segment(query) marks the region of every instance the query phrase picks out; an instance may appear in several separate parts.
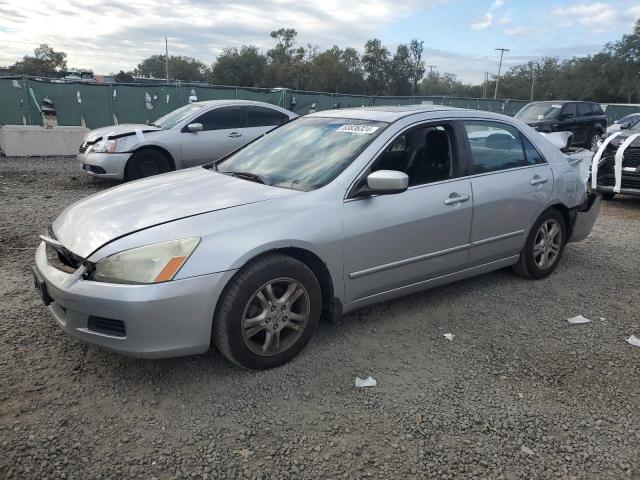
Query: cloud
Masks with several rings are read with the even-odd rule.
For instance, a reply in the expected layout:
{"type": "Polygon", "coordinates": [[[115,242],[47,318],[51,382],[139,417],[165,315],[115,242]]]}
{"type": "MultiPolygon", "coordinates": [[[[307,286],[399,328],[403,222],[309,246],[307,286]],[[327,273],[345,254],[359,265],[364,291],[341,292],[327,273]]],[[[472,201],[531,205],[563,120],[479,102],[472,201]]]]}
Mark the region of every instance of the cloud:
{"type": "Polygon", "coordinates": [[[594,31],[601,32],[611,29],[625,26],[634,22],[640,13],[640,6],[634,6],[624,12],[619,3],[613,4],[601,2],[586,2],[584,3],[578,3],[566,6],[554,6],[551,13],[555,17],[561,22],[561,26],[570,27],[577,25],[590,28],[594,31]]]}
{"type": "MultiPolygon", "coordinates": [[[[504,0],[494,0],[490,5],[488,11],[481,17],[471,22],[470,27],[475,30],[483,30],[489,28],[493,23],[495,15],[495,11],[504,5],[504,0]]],[[[502,16],[498,21],[498,23],[504,22],[506,19],[506,24],[510,21],[507,16],[502,16]]]]}
{"type": "Polygon", "coordinates": [[[337,0],[245,0],[241,3],[224,0],[106,0],[40,0],[36,3],[22,0],[1,0],[0,23],[0,65],[11,64],[26,54],[30,54],[39,43],[46,43],[67,53],[69,66],[93,68],[97,73],[107,73],[135,67],[146,56],[164,52],[164,36],[168,37],[170,54],[190,55],[210,64],[224,47],[252,44],[264,49],[274,44],[268,33],[281,27],[295,28],[299,33],[299,44],[318,44],[322,49],[337,44],[344,46],[360,46],[376,31],[415,12],[427,10],[442,0],[405,0],[400,2],[391,0],[353,0],[347,3],[337,0]]]}

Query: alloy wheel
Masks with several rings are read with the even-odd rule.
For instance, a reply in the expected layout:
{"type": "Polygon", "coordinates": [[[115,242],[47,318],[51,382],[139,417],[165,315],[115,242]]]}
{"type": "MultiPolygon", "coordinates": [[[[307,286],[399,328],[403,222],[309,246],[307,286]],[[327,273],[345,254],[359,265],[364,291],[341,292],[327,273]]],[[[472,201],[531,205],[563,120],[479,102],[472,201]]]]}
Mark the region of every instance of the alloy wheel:
{"type": "Polygon", "coordinates": [[[244,309],[241,325],[243,342],[254,353],[261,356],[273,356],[288,350],[302,336],[310,316],[310,295],[302,284],[292,278],[278,278],[264,284],[252,294],[244,309]]]}
{"type": "Polygon", "coordinates": [[[560,251],[562,243],[562,230],[559,222],[554,219],[548,219],[542,223],[536,235],[533,247],[533,254],[535,263],[541,270],[545,270],[551,267],[557,261],[560,251]]]}

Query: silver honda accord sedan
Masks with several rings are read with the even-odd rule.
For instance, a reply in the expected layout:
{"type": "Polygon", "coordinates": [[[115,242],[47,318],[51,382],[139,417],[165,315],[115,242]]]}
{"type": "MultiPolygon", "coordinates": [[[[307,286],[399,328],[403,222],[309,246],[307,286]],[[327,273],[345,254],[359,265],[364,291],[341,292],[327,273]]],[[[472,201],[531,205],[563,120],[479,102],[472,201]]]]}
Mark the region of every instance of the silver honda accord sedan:
{"type": "Polygon", "coordinates": [[[280,365],[297,355],[314,334],[321,317],[334,318],[363,306],[506,267],[535,280],[550,275],[559,263],[566,243],[587,237],[599,211],[600,198],[587,192],[586,179],[576,164],[548,140],[518,120],[497,114],[444,107],[410,106],[326,111],[298,118],[215,163],[141,180],[109,189],[71,205],[57,217],[36,251],[35,284],[59,325],[78,339],[127,355],[151,358],[203,353],[213,344],[230,360],[245,368],[262,369],[280,365]]]}

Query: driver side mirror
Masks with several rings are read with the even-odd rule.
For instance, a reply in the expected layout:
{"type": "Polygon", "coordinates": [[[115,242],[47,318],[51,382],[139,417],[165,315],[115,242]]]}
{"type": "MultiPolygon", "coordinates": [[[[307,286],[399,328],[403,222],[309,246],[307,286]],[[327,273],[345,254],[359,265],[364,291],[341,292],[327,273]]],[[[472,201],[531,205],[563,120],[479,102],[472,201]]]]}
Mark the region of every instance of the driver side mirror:
{"type": "Polygon", "coordinates": [[[620,129],[630,129],[631,127],[631,123],[624,123],[620,125],[620,129]]]}
{"type": "Polygon", "coordinates": [[[192,124],[188,124],[186,128],[188,132],[195,133],[203,130],[203,125],[200,123],[190,123],[192,124]]]}
{"type": "Polygon", "coordinates": [[[380,170],[373,172],[367,176],[367,193],[381,195],[401,193],[407,190],[409,182],[409,178],[407,174],[403,172],[391,170],[380,170]]]}

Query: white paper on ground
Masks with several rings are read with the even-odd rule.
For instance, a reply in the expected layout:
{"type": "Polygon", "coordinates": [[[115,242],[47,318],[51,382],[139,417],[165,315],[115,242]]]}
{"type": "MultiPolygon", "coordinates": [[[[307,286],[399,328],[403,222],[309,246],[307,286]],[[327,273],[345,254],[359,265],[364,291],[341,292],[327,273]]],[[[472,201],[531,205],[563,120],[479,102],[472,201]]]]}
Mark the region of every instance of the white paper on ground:
{"type": "Polygon", "coordinates": [[[631,335],[627,340],[628,343],[633,346],[640,347],[640,339],[636,337],[634,336],[636,335],[631,335]]]}
{"type": "Polygon", "coordinates": [[[535,453],[529,448],[524,445],[521,446],[521,451],[526,454],[529,455],[535,455],[535,453]]]}
{"type": "Polygon", "coordinates": [[[454,339],[455,335],[451,333],[447,333],[443,335],[447,340],[451,340],[450,341],[454,339]]]}
{"type": "Polygon", "coordinates": [[[355,382],[355,386],[358,387],[374,387],[377,385],[377,381],[370,376],[365,379],[362,379],[358,377],[356,377],[355,382]]]}
{"type": "Polygon", "coordinates": [[[582,324],[589,323],[592,321],[581,315],[577,315],[577,316],[567,319],[568,323],[573,324],[582,324]]]}

